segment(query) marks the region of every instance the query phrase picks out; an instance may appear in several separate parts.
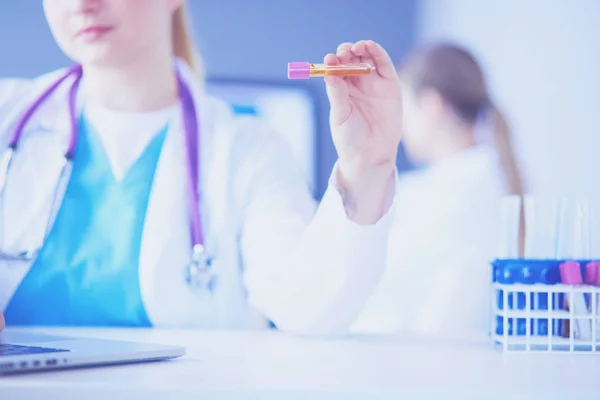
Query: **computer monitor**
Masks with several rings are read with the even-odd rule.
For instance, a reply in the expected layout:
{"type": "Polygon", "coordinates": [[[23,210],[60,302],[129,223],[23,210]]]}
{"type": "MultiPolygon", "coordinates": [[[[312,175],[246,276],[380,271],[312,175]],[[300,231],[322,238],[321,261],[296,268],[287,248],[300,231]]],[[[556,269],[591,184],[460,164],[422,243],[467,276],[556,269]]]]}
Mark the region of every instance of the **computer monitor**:
{"type": "Polygon", "coordinates": [[[251,115],[264,119],[278,132],[286,138],[303,172],[313,194],[315,193],[317,184],[317,134],[318,120],[316,105],[316,98],[309,88],[293,84],[212,78],[207,80],[206,87],[208,93],[229,103],[236,114],[241,115],[251,115]]]}

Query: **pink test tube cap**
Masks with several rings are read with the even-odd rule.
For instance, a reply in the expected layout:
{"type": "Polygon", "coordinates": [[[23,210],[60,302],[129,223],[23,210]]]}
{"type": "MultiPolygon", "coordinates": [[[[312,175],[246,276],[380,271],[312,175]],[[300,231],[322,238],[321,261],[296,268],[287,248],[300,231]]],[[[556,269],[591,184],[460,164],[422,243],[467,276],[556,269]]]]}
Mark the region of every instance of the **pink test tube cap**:
{"type": "Polygon", "coordinates": [[[598,262],[591,262],[586,265],[585,281],[587,284],[594,285],[597,283],[598,279],[598,273],[600,270],[600,263],[598,262]]]}
{"type": "Polygon", "coordinates": [[[310,62],[289,62],[288,65],[288,79],[310,79],[310,62]]]}
{"type": "Polygon", "coordinates": [[[579,263],[575,261],[568,261],[563,263],[559,265],[561,279],[563,283],[571,285],[579,285],[583,283],[580,267],[579,263]]]}

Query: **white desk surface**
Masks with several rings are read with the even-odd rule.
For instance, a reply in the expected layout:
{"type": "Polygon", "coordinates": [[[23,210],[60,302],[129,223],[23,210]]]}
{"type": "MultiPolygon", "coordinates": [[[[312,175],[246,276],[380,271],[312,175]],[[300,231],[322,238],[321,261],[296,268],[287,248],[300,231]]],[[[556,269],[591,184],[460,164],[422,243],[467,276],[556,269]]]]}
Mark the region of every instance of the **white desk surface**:
{"type": "Polygon", "coordinates": [[[600,399],[600,356],[585,354],[545,354],[503,353],[491,348],[486,337],[475,340],[438,340],[431,338],[400,336],[353,336],[335,339],[303,338],[276,332],[171,331],[166,330],[37,329],[43,333],[106,338],[187,346],[187,355],[177,360],[132,365],[59,371],[0,378],[0,399],[88,400],[103,399],[135,399],[280,398],[401,398],[468,399],[500,398],[505,399],[600,399]]]}

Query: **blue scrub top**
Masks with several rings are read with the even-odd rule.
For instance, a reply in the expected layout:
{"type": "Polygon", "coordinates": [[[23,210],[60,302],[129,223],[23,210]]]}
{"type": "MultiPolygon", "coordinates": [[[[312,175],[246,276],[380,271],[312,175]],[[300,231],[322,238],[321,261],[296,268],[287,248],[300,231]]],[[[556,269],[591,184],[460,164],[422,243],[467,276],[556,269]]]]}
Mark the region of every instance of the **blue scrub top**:
{"type": "Polygon", "coordinates": [[[149,197],[157,164],[167,131],[167,126],[155,136],[121,181],[114,177],[110,163],[102,145],[82,114],[79,124],[79,138],[73,160],[72,173],[61,205],[49,234],[36,260],[11,299],[5,311],[6,320],[12,325],[105,326],[134,327],[147,327],[151,325],[142,300],[139,281],[139,260],[141,241],[149,197]]]}

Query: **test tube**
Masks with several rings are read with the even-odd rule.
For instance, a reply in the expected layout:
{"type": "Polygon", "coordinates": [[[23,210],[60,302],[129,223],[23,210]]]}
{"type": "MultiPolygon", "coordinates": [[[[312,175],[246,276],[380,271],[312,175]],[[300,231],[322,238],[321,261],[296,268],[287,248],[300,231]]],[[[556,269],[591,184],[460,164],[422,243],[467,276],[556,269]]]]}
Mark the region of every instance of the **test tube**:
{"type": "Polygon", "coordinates": [[[559,224],[559,229],[557,239],[557,258],[562,259],[590,259],[592,252],[592,227],[590,221],[592,215],[591,204],[587,199],[571,198],[563,198],[561,201],[559,224]]]}
{"type": "Polygon", "coordinates": [[[368,63],[348,64],[336,65],[314,64],[307,62],[290,62],[288,65],[288,79],[308,79],[314,77],[337,76],[343,77],[358,76],[362,76],[367,75],[372,72],[375,68],[368,63]]]}
{"type": "Polygon", "coordinates": [[[559,225],[561,213],[561,203],[559,198],[552,196],[537,196],[527,195],[524,199],[525,223],[525,258],[534,259],[556,259],[559,252],[557,248],[557,243],[559,240],[560,232],[559,225]]]}
{"type": "Polygon", "coordinates": [[[521,196],[513,195],[503,197],[501,200],[499,227],[498,231],[499,235],[498,247],[496,257],[502,259],[515,259],[520,257],[520,228],[521,208],[522,200],[521,196]]]}

